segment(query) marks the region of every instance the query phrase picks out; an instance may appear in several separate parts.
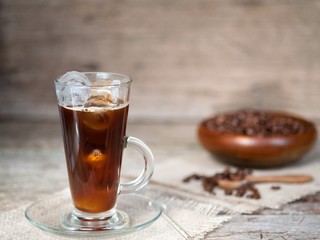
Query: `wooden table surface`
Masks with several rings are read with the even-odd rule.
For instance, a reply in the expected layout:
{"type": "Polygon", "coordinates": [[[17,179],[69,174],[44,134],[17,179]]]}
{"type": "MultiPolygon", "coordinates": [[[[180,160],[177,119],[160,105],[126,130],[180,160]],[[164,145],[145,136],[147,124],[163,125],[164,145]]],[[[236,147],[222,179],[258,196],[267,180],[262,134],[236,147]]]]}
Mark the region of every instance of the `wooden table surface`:
{"type": "MultiPolygon", "coordinates": [[[[60,128],[58,122],[0,122],[0,129],[1,134],[0,143],[0,212],[5,212],[14,209],[23,204],[29,204],[36,200],[43,198],[68,187],[60,128]]],[[[320,239],[320,193],[286,205],[277,210],[266,210],[250,215],[242,215],[234,217],[231,221],[207,235],[206,239],[320,239]]],[[[187,153],[189,149],[199,148],[195,132],[196,126],[192,124],[179,125],[175,124],[128,124],[127,134],[142,138],[153,150],[157,161],[163,161],[172,154],[187,153]]]]}

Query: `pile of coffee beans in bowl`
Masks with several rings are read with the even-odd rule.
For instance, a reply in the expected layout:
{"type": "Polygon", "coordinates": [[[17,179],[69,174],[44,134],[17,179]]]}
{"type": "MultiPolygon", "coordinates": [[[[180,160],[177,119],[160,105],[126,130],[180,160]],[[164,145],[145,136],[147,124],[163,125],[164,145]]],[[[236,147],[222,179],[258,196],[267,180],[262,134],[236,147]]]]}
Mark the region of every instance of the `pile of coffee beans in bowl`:
{"type": "Polygon", "coordinates": [[[233,112],[219,115],[211,120],[206,122],[206,126],[210,129],[214,129],[222,133],[227,133],[244,135],[251,136],[260,136],[283,135],[288,135],[304,133],[308,129],[308,125],[303,122],[297,120],[291,116],[277,115],[273,113],[261,111],[253,110],[241,110],[239,111],[233,112]]]}
{"type": "Polygon", "coordinates": [[[222,113],[205,120],[200,123],[198,129],[199,140],[203,147],[212,153],[220,160],[242,167],[256,167],[260,168],[273,167],[278,167],[299,159],[309,151],[314,146],[317,136],[315,125],[311,122],[299,116],[285,112],[249,109],[243,109],[235,111],[222,113]]]}

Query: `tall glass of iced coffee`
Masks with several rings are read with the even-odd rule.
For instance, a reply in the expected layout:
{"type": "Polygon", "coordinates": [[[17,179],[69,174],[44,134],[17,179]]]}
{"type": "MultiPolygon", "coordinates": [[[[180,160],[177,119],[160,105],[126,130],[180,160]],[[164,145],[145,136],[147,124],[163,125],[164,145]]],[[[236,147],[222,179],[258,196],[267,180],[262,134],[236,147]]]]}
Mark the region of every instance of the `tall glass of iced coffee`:
{"type": "Polygon", "coordinates": [[[149,148],[139,139],[126,136],[126,128],[129,104],[130,87],[132,80],[128,76],[120,74],[103,72],[91,72],[81,73],[73,71],[65,74],[55,80],[55,85],[63,137],[70,189],[74,206],[73,211],[64,217],[63,226],[70,230],[91,231],[98,231],[112,229],[120,229],[128,223],[128,215],[116,209],[117,198],[119,194],[138,191],[147,184],[153,172],[153,155],[149,148]],[[140,176],[132,182],[124,183],[120,181],[121,166],[123,149],[128,146],[133,146],[143,155],[145,166],[140,176]]]}

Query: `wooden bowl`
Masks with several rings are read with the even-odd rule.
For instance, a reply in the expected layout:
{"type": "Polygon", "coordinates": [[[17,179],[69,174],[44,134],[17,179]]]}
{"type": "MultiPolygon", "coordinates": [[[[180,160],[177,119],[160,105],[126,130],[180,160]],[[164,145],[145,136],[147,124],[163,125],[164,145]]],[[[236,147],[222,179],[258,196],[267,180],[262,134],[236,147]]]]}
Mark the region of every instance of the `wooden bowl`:
{"type": "Polygon", "coordinates": [[[259,168],[268,168],[281,166],[290,163],[299,159],[313,147],[317,138],[317,132],[314,124],[300,117],[288,113],[280,112],[262,111],[276,117],[277,116],[288,117],[304,125],[305,127],[305,131],[295,134],[286,135],[280,134],[273,134],[269,136],[261,136],[257,135],[251,136],[245,134],[233,133],[226,133],[218,130],[209,123],[221,115],[202,121],[199,126],[198,131],[199,140],[205,149],[218,156],[219,159],[233,165],[244,167],[259,168]]]}

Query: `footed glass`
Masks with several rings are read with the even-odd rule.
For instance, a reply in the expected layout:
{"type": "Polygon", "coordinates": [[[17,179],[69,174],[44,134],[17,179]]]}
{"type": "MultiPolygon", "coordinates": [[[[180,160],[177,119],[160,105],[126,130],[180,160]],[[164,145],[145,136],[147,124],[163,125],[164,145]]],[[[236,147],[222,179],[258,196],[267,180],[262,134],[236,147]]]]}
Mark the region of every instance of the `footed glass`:
{"type": "Polygon", "coordinates": [[[74,209],[63,217],[61,226],[65,229],[71,231],[107,231],[125,228],[129,224],[130,218],[126,212],[117,209],[117,199],[120,194],[134,193],[143,188],[149,181],[153,172],[153,154],[146,144],[134,137],[126,136],[126,129],[129,106],[129,96],[132,79],[124,74],[101,72],[87,72],[81,73],[73,71],[65,74],[55,80],[55,86],[64,145],[70,188],[74,209]],[[141,174],[133,181],[124,184],[120,180],[122,157],[123,150],[127,147],[133,147],[141,153],[144,164],[141,174]]]}

